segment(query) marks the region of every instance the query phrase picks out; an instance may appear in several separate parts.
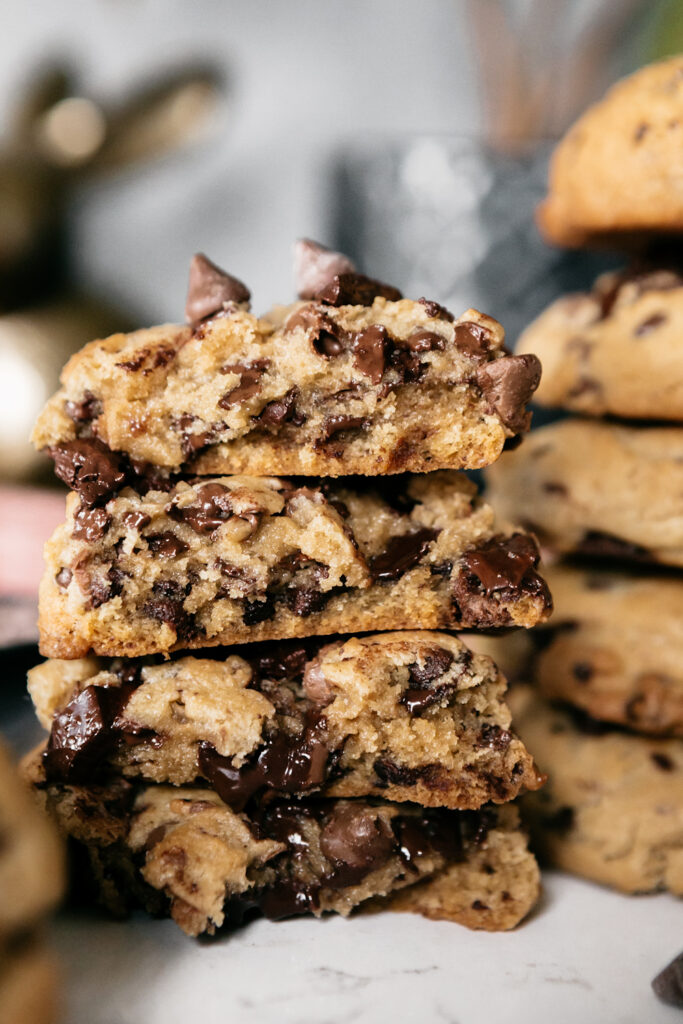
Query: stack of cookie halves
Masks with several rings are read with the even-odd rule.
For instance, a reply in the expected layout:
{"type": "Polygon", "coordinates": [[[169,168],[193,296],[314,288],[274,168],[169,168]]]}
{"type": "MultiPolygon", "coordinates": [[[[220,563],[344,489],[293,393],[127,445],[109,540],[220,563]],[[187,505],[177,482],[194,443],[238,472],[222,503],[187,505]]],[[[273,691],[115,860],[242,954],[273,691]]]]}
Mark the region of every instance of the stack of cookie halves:
{"type": "Polygon", "coordinates": [[[667,242],[669,264],[663,262],[662,234],[683,231],[683,180],[680,174],[681,132],[683,128],[683,57],[646,68],[618,85],[576,125],[557,149],[551,167],[549,195],[540,210],[540,226],[551,240],[567,246],[607,239],[614,248],[639,241],[648,248],[627,271],[601,276],[590,293],[563,297],[542,314],[521,339],[518,352],[537,351],[545,367],[538,402],[577,414],[536,431],[525,447],[489,472],[494,507],[531,527],[551,553],[566,559],[548,571],[557,611],[535,660],[534,681],[555,706],[527,693],[520,693],[518,727],[550,777],[549,785],[529,802],[543,847],[559,866],[628,892],[666,889],[683,896],[683,287],[680,240],[667,242]]]}
{"type": "Polygon", "coordinates": [[[185,326],[168,325],[94,342],[71,359],[35,430],[35,443],[52,456],[57,474],[70,488],[65,522],[48,542],[40,603],[41,650],[51,659],[30,672],[29,691],[50,739],[27,763],[33,784],[60,826],[87,853],[99,900],[117,914],[136,904],[171,917],[192,936],[260,913],[270,918],[350,909],[369,901],[491,930],[513,927],[538,896],[538,870],[509,801],[542,781],[527,750],[511,729],[504,680],[490,659],[472,653],[456,635],[428,630],[535,626],[550,613],[549,591],[536,570],[538,553],[530,536],[502,528],[459,469],[487,466],[530,425],[526,404],[539,380],[536,357],[508,355],[499,323],[470,309],[458,320],[435,302],[403,300],[398,290],[358,274],[346,258],[305,240],[295,249],[299,301],[259,319],[250,313],[248,288],[200,255],[192,262],[185,326]]]}

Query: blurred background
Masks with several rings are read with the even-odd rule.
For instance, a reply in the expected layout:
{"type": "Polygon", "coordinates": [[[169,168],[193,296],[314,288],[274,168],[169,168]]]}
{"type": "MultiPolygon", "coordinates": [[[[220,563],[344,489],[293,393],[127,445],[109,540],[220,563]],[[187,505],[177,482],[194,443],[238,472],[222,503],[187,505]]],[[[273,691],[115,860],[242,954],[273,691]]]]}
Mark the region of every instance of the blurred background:
{"type": "Polygon", "coordinates": [[[475,304],[501,319],[512,343],[521,327],[561,290],[587,285],[610,255],[568,255],[546,248],[535,233],[532,210],[543,189],[549,145],[617,77],[656,57],[682,50],[683,8],[679,0],[490,0],[177,0],[4,0],[0,57],[0,646],[34,640],[35,596],[43,540],[61,516],[62,496],[39,486],[50,481],[26,440],[38,410],[56,386],[60,367],[87,339],[119,329],[181,318],[190,256],[199,249],[249,284],[256,311],[292,297],[290,249],[294,239],[304,234],[344,249],[369,273],[400,286],[409,296],[427,295],[459,310],[475,304]]]}

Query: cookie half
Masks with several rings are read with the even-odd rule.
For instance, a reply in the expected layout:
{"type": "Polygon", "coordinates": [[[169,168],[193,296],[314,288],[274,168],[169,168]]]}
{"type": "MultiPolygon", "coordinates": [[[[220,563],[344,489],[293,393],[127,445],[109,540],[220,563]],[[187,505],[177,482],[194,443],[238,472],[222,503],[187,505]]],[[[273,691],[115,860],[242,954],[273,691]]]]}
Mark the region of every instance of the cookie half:
{"type": "Polygon", "coordinates": [[[533,531],[550,552],[583,554],[683,567],[683,515],[681,505],[683,490],[683,429],[676,427],[632,427],[586,420],[569,419],[535,430],[523,447],[510,453],[487,473],[488,497],[498,514],[509,521],[522,523],[533,531]]]}
{"type": "Polygon", "coordinates": [[[523,789],[541,784],[530,755],[511,731],[510,716],[504,701],[506,682],[490,659],[473,654],[457,637],[436,633],[405,631],[333,642],[313,641],[308,644],[252,645],[214,659],[190,657],[148,665],[133,661],[108,662],[95,659],[47,662],[29,672],[29,689],[41,720],[50,733],[44,764],[48,782],[93,782],[111,770],[150,781],[189,784],[202,777],[237,811],[266,792],[301,796],[317,792],[338,796],[377,796],[465,810],[512,799],[523,789]]]}
{"type": "Polygon", "coordinates": [[[519,733],[532,748],[542,770],[550,777],[543,790],[523,798],[522,804],[538,848],[550,862],[570,872],[629,893],[666,890],[683,897],[683,743],[680,739],[655,740],[599,725],[548,703],[535,690],[521,685],[509,695],[519,733]]]}
{"type": "Polygon", "coordinates": [[[584,113],[556,148],[550,164],[548,195],[538,209],[538,225],[547,239],[561,245],[577,247],[605,237],[643,233],[681,232],[683,224],[683,59],[680,55],[646,67],[617,83],[602,100],[584,113]]]}
{"type": "Polygon", "coordinates": [[[108,656],[133,656],[263,639],[400,628],[532,626],[550,614],[549,591],[535,569],[539,554],[531,537],[498,529],[491,508],[477,498],[474,485],[460,474],[446,472],[382,481],[299,482],[275,478],[229,477],[178,483],[170,490],[150,489],[145,495],[130,488],[97,498],[92,490],[104,476],[95,472],[76,480],[82,495],[69,495],[66,520],[45,547],[46,571],[40,594],[41,652],[52,657],[75,658],[92,651],[108,656]]]}

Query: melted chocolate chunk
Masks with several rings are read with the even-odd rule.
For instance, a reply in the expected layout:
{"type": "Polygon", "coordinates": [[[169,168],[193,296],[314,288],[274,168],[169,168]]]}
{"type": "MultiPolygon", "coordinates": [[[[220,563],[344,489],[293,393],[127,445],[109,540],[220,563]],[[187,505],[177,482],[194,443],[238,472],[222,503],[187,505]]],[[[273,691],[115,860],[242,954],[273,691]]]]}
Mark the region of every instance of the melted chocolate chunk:
{"type": "Polygon", "coordinates": [[[240,383],[222,396],[218,403],[219,408],[228,409],[253,397],[260,391],[261,379],[269,365],[269,360],[257,360],[250,364],[241,364],[227,365],[222,368],[221,373],[234,373],[240,375],[240,383]]]}
{"type": "Polygon", "coordinates": [[[405,864],[410,867],[415,867],[415,862],[423,857],[437,855],[443,857],[449,864],[463,859],[463,842],[462,829],[464,814],[456,812],[424,810],[421,815],[399,815],[391,821],[397,841],[400,855],[405,864]]]}
{"type": "Polygon", "coordinates": [[[62,443],[49,449],[49,453],[54,461],[56,475],[69,487],[78,493],[84,505],[94,505],[101,502],[110,496],[124,484],[125,476],[121,458],[96,438],[85,438],[62,443]]]}
{"type": "Polygon", "coordinates": [[[652,981],[652,988],[659,1000],[666,1004],[679,1008],[683,1008],[683,952],[672,960],[652,981]]]}
{"type": "Polygon", "coordinates": [[[292,330],[299,327],[311,332],[310,341],[315,352],[319,355],[326,358],[334,358],[350,347],[352,341],[351,336],[338,325],[331,318],[323,309],[313,305],[304,307],[291,316],[287,322],[287,330],[292,330]]]}
{"type": "Polygon", "coordinates": [[[321,785],[327,777],[330,766],[330,752],[327,742],[327,722],[317,711],[308,711],[305,717],[303,730],[298,737],[278,732],[262,746],[254,758],[237,769],[233,766],[232,759],[218,754],[212,745],[202,741],[199,747],[199,770],[225,803],[240,812],[253,796],[262,790],[270,790],[294,794],[306,792],[321,785]]]}
{"type": "MultiPolygon", "coordinates": [[[[416,662],[409,667],[410,680],[413,685],[405,690],[400,699],[400,703],[404,705],[411,715],[418,715],[433,706],[449,699],[457,689],[457,681],[453,680],[440,686],[430,685],[443,676],[453,663],[453,657],[450,652],[442,648],[434,648],[425,659],[422,665],[416,662]]],[[[461,670],[462,672],[472,656],[462,662],[461,670]]]]}
{"type": "Polygon", "coordinates": [[[333,871],[325,876],[323,884],[334,889],[358,884],[369,872],[375,870],[388,860],[395,848],[395,839],[391,830],[381,817],[370,808],[347,803],[335,806],[331,816],[323,828],[320,837],[320,845],[323,855],[333,864],[333,871]]]}
{"type": "Polygon", "coordinates": [[[539,384],[541,375],[541,364],[537,357],[531,353],[517,356],[508,356],[488,362],[477,370],[476,380],[492,411],[496,413],[504,425],[515,434],[523,433],[529,429],[532,415],[525,408],[539,384]]]}
{"type": "Polygon", "coordinates": [[[125,514],[122,518],[123,523],[128,529],[140,531],[151,522],[151,517],[145,513],[138,510],[131,510],[125,514]]]}
{"type": "Polygon", "coordinates": [[[401,292],[395,288],[372,279],[360,274],[347,272],[335,275],[328,283],[313,296],[316,300],[332,306],[355,305],[370,306],[376,297],[382,297],[389,301],[399,301],[402,297],[401,292]]]}
{"type": "Polygon", "coordinates": [[[94,542],[102,538],[111,526],[112,518],[103,508],[85,506],[81,504],[74,514],[74,526],[72,532],[72,537],[77,540],[84,540],[90,542],[94,542]]]}
{"type": "Polygon", "coordinates": [[[193,258],[190,267],[188,290],[185,311],[186,321],[194,327],[206,318],[228,310],[232,304],[248,303],[250,299],[250,292],[242,282],[228,274],[201,253],[196,253],[193,258]]]}
{"type": "Polygon", "coordinates": [[[261,424],[271,427],[278,427],[286,422],[291,422],[298,427],[305,422],[305,417],[297,411],[296,407],[299,391],[297,387],[292,387],[281,399],[273,401],[267,404],[257,418],[261,424]]]}
{"type": "Polygon", "coordinates": [[[453,663],[453,656],[451,652],[443,648],[432,648],[421,664],[416,662],[409,666],[409,675],[411,683],[418,688],[426,688],[431,683],[445,674],[453,663]]]}
{"type": "Polygon", "coordinates": [[[339,415],[328,417],[323,424],[323,434],[314,443],[314,448],[319,449],[324,447],[334,438],[339,434],[346,431],[366,429],[368,421],[361,416],[353,416],[339,415]]]}
{"type": "Polygon", "coordinates": [[[295,245],[294,252],[294,265],[296,289],[300,299],[311,299],[333,282],[339,274],[353,274],[356,269],[353,263],[345,255],[331,250],[310,239],[299,239],[295,245]]]}
{"type": "Polygon", "coordinates": [[[480,548],[465,553],[461,559],[469,572],[476,577],[486,595],[490,597],[494,592],[511,588],[518,589],[526,575],[538,565],[539,555],[536,545],[530,536],[515,532],[511,537],[505,538],[495,537],[480,548]]]}
{"type": "Polygon", "coordinates": [[[468,355],[475,357],[485,357],[490,348],[492,337],[490,331],[481,325],[473,322],[463,322],[454,327],[454,343],[458,349],[468,355]]]}
{"type": "Polygon", "coordinates": [[[455,319],[453,315],[447,308],[435,301],[426,299],[425,297],[421,297],[417,301],[424,306],[426,312],[429,317],[438,318],[451,322],[455,319]]]}
{"type": "Polygon", "coordinates": [[[412,353],[422,353],[432,351],[442,351],[445,347],[445,339],[440,335],[433,331],[423,329],[415,331],[406,339],[401,344],[408,348],[412,353]]]}
{"type": "Polygon", "coordinates": [[[438,537],[440,530],[424,527],[416,531],[391,538],[385,550],[371,559],[370,568],[375,579],[380,582],[395,581],[417,565],[427,553],[432,542],[438,537]]]}
{"type": "Polygon", "coordinates": [[[163,558],[175,558],[182,554],[188,550],[188,546],[184,541],[171,531],[165,531],[158,534],[145,535],[145,539],[151,552],[156,556],[163,558]]]}
{"type": "Polygon", "coordinates": [[[71,401],[65,401],[64,410],[69,417],[76,423],[80,425],[89,423],[100,416],[102,412],[102,405],[100,400],[89,391],[86,390],[81,400],[77,402],[71,401]]]}
{"type": "Polygon", "coordinates": [[[378,325],[372,325],[357,333],[353,341],[354,364],[357,369],[369,378],[374,385],[380,383],[386,366],[386,358],[390,343],[386,329],[378,325]]]}
{"type": "Polygon", "coordinates": [[[198,534],[211,534],[233,516],[233,508],[229,489],[223,485],[216,482],[210,482],[196,488],[196,502],[179,508],[175,504],[170,511],[172,518],[189,526],[198,534]]]}
{"type": "Polygon", "coordinates": [[[114,724],[121,714],[135,687],[132,683],[119,686],[88,686],[75,695],[54,718],[46,750],[43,757],[47,781],[76,782],[89,782],[100,766],[101,761],[108,756],[117,739],[114,724]]]}

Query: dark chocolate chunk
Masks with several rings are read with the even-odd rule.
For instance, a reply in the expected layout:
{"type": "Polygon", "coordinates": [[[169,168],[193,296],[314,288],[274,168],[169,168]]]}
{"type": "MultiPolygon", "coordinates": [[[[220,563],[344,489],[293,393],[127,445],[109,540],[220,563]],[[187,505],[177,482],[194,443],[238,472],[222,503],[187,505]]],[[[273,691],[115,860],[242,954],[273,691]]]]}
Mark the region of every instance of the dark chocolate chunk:
{"type": "Polygon", "coordinates": [[[259,906],[262,913],[268,920],[277,921],[287,918],[313,912],[318,909],[320,887],[292,879],[285,882],[277,882],[273,888],[265,890],[260,899],[259,906]]]}
{"type": "Polygon", "coordinates": [[[221,373],[234,373],[240,375],[240,383],[222,396],[218,403],[219,408],[226,409],[252,398],[260,391],[261,379],[269,365],[269,360],[257,360],[250,364],[235,364],[222,367],[221,373]]]}
{"type": "Polygon", "coordinates": [[[492,339],[490,331],[482,325],[469,321],[457,324],[454,330],[454,343],[459,350],[471,356],[484,356],[488,353],[492,339]]]}
{"type": "Polygon", "coordinates": [[[193,258],[190,267],[188,290],[185,311],[186,320],[192,327],[207,318],[229,309],[231,304],[249,303],[251,293],[242,282],[228,274],[212,262],[203,253],[196,253],[193,258]]]}
{"type": "Polygon", "coordinates": [[[437,854],[449,863],[463,860],[463,841],[462,830],[465,823],[465,814],[456,812],[424,810],[421,815],[399,815],[391,821],[397,839],[400,855],[407,866],[414,867],[417,860],[424,856],[437,854]]]}
{"type": "Polygon", "coordinates": [[[199,770],[225,803],[240,812],[256,793],[264,789],[294,794],[308,791],[321,785],[327,777],[330,752],[327,742],[327,722],[317,711],[309,711],[306,715],[301,735],[289,735],[284,732],[277,732],[260,748],[255,757],[238,768],[233,766],[232,759],[219,755],[211,744],[201,742],[199,748],[199,770]]]}
{"type": "Polygon", "coordinates": [[[81,504],[74,514],[74,526],[72,532],[72,537],[77,540],[84,540],[90,542],[94,542],[102,538],[111,526],[112,518],[103,508],[91,507],[81,504]]]}
{"type": "Polygon", "coordinates": [[[395,848],[395,839],[391,830],[381,817],[370,808],[349,802],[336,805],[320,836],[320,845],[323,855],[333,864],[333,872],[325,876],[324,883],[331,888],[339,888],[356,884],[371,871],[375,870],[388,860],[395,848]]]}
{"type": "Polygon", "coordinates": [[[425,297],[421,297],[417,301],[424,306],[426,312],[429,317],[438,318],[452,322],[455,319],[453,315],[447,308],[435,301],[426,299],[425,297]]]}
{"type": "Polygon", "coordinates": [[[299,394],[298,388],[292,386],[281,399],[275,400],[267,404],[257,418],[260,423],[270,427],[277,427],[286,422],[290,421],[299,426],[305,422],[305,418],[297,412],[296,405],[299,394]]]}
{"type": "Polygon", "coordinates": [[[86,424],[99,417],[102,412],[102,405],[100,400],[89,391],[86,390],[81,400],[77,402],[73,401],[66,401],[64,407],[66,413],[76,424],[86,424]]]}
{"type": "Polygon", "coordinates": [[[379,325],[371,325],[356,334],[353,341],[354,365],[359,371],[368,376],[373,384],[380,383],[385,369],[387,352],[390,343],[386,329],[379,325]]]}
{"type": "Polygon", "coordinates": [[[264,621],[270,620],[275,615],[275,603],[272,595],[266,595],[264,600],[245,601],[243,611],[243,623],[248,626],[256,625],[264,621]]]}
{"type": "Polygon", "coordinates": [[[286,325],[288,330],[301,327],[310,332],[310,341],[313,348],[318,355],[328,358],[337,357],[351,345],[352,339],[350,335],[333,320],[324,310],[319,307],[311,305],[303,307],[289,318],[286,325]]]}
{"type": "Polygon", "coordinates": [[[177,521],[185,523],[199,534],[211,534],[233,516],[233,508],[229,489],[223,485],[216,482],[210,482],[196,488],[196,502],[179,508],[174,504],[170,511],[170,515],[177,521]]]}
{"type": "Polygon", "coordinates": [[[153,584],[153,596],[144,603],[142,613],[148,617],[171,626],[177,632],[179,639],[188,638],[196,632],[192,616],[187,613],[184,608],[185,592],[183,587],[175,581],[162,581],[153,584]]]}
{"type": "Polygon", "coordinates": [[[163,558],[175,558],[182,554],[188,550],[188,546],[184,541],[171,531],[166,531],[156,534],[145,535],[145,539],[151,552],[156,556],[163,558]]]}
{"type": "MultiPolygon", "coordinates": [[[[455,679],[439,686],[431,686],[435,681],[441,678],[453,663],[453,654],[442,648],[433,648],[421,665],[417,661],[409,667],[409,676],[412,686],[406,689],[399,700],[411,715],[418,715],[433,706],[449,700],[457,689],[457,683],[455,679]]],[[[471,656],[462,661],[461,672],[471,660],[471,656]]]]}
{"type": "Polygon", "coordinates": [[[120,715],[135,687],[132,683],[119,686],[88,686],[75,695],[53,719],[50,735],[44,756],[44,762],[47,780],[67,782],[89,781],[111,749],[116,740],[114,722],[120,715]]]}
{"type": "Polygon", "coordinates": [[[58,586],[62,589],[67,589],[71,581],[73,575],[72,570],[63,566],[55,576],[55,580],[58,586]]]}
{"type": "Polygon", "coordinates": [[[652,981],[652,988],[658,998],[668,1005],[683,1008],[683,952],[672,960],[652,981]]]}
{"type": "Polygon", "coordinates": [[[451,652],[443,648],[432,648],[421,664],[416,662],[409,666],[409,675],[411,683],[418,688],[426,688],[431,683],[445,674],[453,663],[453,656],[451,652]]]}
{"type": "Polygon", "coordinates": [[[484,748],[489,748],[493,750],[500,751],[507,749],[512,741],[512,735],[510,731],[495,724],[485,724],[481,727],[477,741],[477,746],[484,748]]]}
{"type": "Polygon", "coordinates": [[[373,763],[373,768],[381,786],[391,785],[405,787],[414,786],[420,782],[428,788],[433,789],[443,788],[441,784],[444,774],[444,770],[439,764],[429,764],[413,768],[396,764],[387,758],[379,758],[373,763]]]}
{"type": "Polygon", "coordinates": [[[332,306],[355,305],[370,306],[376,297],[382,297],[389,301],[399,301],[403,296],[398,289],[369,278],[361,274],[348,272],[335,275],[330,282],[313,296],[316,300],[332,306]]]}
{"type": "Polygon", "coordinates": [[[331,591],[324,592],[317,588],[309,586],[291,588],[287,593],[287,605],[294,614],[304,619],[314,613],[322,610],[331,596],[331,591]]]}
{"type": "Polygon", "coordinates": [[[122,518],[123,523],[128,529],[140,531],[151,522],[151,517],[139,510],[132,510],[124,514],[122,518]]]}
{"type": "Polygon", "coordinates": [[[467,552],[462,556],[462,560],[468,571],[478,579],[487,596],[504,589],[519,587],[527,573],[537,565],[539,556],[536,544],[530,536],[518,532],[507,538],[495,537],[479,548],[467,552]]]}
{"type": "Polygon", "coordinates": [[[255,675],[255,682],[265,679],[281,680],[285,679],[292,680],[300,679],[303,675],[307,659],[307,651],[305,646],[299,643],[289,644],[288,643],[277,645],[268,644],[266,649],[268,653],[260,654],[252,665],[255,675]]]}
{"type": "Polygon", "coordinates": [[[339,434],[346,431],[364,429],[369,422],[361,416],[354,416],[338,415],[329,417],[323,422],[323,433],[314,443],[314,448],[319,449],[325,447],[331,440],[339,434]]]}
{"type": "Polygon", "coordinates": [[[124,484],[125,477],[121,457],[96,438],[85,438],[65,442],[48,450],[54,461],[56,474],[65,484],[78,493],[84,505],[93,505],[99,503],[110,496],[124,484]]]}
{"type": "Polygon", "coordinates": [[[444,338],[436,332],[424,329],[414,331],[407,339],[405,339],[401,344],[407,347],[411,352],[418,353],[422,353],[432,351],[440,351],[444,349],[446,343],[444,338]]]}
{"type": "Polygon", "coordinates": [[[329,249],[314,241],[304,238],[297,241],[294,248],[294,268],[296,289],[300,299],[311,299],[324,289],[340,274],[353,274],[356,269],[353,263],[344,255],[329,249]]]}
{"type": "Polygon", "coordinates": [[[531,422],[531,413],[524,408],[539,385],[541,374],[541,364],[537,357],[531,354],[514,356],[506,356],[487,363],[479,368],[476,375],[477,382],[491,408],[499,417],[504,425],[514,433],[522,433],[528,430],[531,422]]]}
{"type": "Polygon", "coordinates": [[[137,351],[135,356],[128,360],[117,363],[116,366],[132,373],[142,371],[143,376],[149,375],[156,369],[165,366],[175,357],[177,350],[173,347],[160,345],[153,348],[142,348],[137,351]]]}
{"type": "Polygon", "coordinates": [[[440,530],[424,527],[414,532],[404,534],[391,538],[385,550],[371,559],[370,568],[375,579],[381,582],[394,581],[416,566],[427,553],[432,542],[438,537],[440,530]]]}

